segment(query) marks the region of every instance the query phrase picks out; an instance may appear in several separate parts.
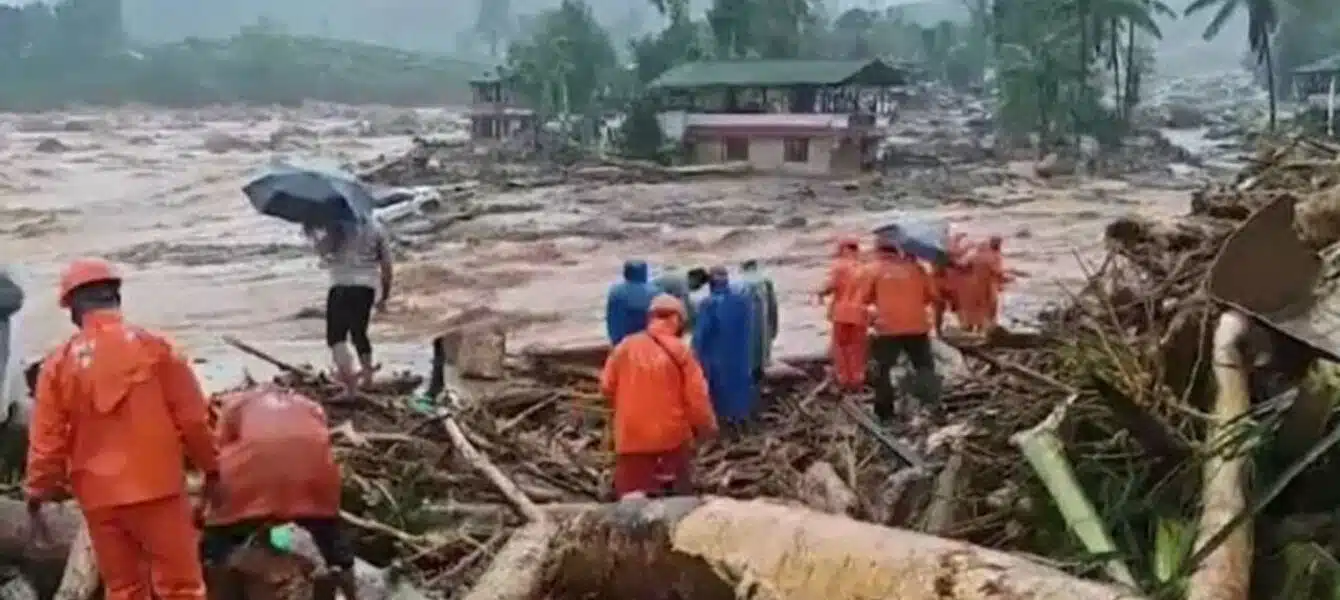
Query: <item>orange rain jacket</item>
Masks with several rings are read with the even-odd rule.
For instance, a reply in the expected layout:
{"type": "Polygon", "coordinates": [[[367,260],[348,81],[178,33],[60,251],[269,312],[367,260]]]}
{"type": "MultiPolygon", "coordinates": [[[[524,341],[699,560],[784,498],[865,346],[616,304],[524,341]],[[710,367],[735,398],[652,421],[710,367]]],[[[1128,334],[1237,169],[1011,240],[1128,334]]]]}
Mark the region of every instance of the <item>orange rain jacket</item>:
{"type": "Polygon", "coordinates": [[[827,317],[830,322],[835,323],[864,326],[869,322],[866,306],[862,299],[863,290],[860,282],[862,263],[858,251],[852,249],[848,246],[842,246],[831,267],[821,295],[826,296],[831,295],[827,311],[827,317]]]}
{"type": "Polygon", "coordinates": [[[964,310],[966,319],[972,326],[983,327],[995,324],[998,315],[1001,289],[1011,278],[1005,269],[1003,258],[999,250],[991,248],[989,243],[983,243],[974,252],[969,261],[969,274],[963,283],[965,306],[964,310]]]}
{"type": "Polygon", "coordinates": [[[710,434],[717,430],[716,419],[710,402],[707,383],[700,363],[678,335],[682,327],[682,316],[653,312],[646,330],[626,337],[611,352],[604,366],[601,378],[602,393],[612,400],[614,448],[617,454],[661,453],[678,449],[693,440],[695,434],[710,434]]]}
{"type": "Polygon", "coordinates": [[[26,490],[30,498],[51,498],[68,482],[84,511],[128,505],[185,494],[184,452],[202,472],[218,472],[218,455],[208,424],[206,400],[189,365],[164,338],[124,323],[118,310],[102,310],[86,314],[80,331],[46,358],[40,372],[29,438],[26,490]]]}
{"type": "Polygon", "coordinates": [[[923,335],[930,332],[933,324],[929,311],[939,299],[938,291],[930,275],[918,261],[881,250],[877,259],[862,271],[863,305],[874,307],[874,326],[876,335],[888,336],[923,335]]]}
{"type": "Polygon", "coordinates": [[[257,388],[228,394],[219,399],[222,405],[217,433],[220,449],[221,483],[226,491],[222,506],[211,506],[206,522],[211,525],[227,525],[246,520],[261,519],[283,522],[301,518],[334,517],[339,514],[341,487],[340,473],[333,454],[325,413],[318,403],[300,394],[276,388],[257,388]]]}

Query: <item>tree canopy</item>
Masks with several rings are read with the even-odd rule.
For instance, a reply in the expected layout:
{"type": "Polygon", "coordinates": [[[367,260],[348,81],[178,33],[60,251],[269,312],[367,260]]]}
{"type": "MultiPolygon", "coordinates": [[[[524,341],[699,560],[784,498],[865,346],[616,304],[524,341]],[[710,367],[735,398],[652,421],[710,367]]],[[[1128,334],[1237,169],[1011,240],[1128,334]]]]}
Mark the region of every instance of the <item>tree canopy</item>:
{"type": "Polygon", "coordinates": [[[221,102],[294,103],[307,99],[349,102],[379,102],[403,104],[435,104],[467,101],[469,76],[482,70],[482,65],[377,46],[312,37],[287,35],[276,23],[263,19],[226,39],[190,39],[177,43],[146,46],[132,43],[122,27],[120,3],[107,0],[64,0],[54,4],[30,3],[19,6],[0,5],[0,109],[23,110],[53,108],[75,103],[112,104],[139,102],[167,105],[190,105],[221,102]]]}

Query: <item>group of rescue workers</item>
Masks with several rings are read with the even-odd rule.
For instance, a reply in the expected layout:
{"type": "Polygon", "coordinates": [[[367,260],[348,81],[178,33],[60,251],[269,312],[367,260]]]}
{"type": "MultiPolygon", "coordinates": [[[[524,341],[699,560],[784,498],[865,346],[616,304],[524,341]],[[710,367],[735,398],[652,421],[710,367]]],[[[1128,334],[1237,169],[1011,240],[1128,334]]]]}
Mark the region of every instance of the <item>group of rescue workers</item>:
{"type": "MultiPolygon", "coordinates": [[[[276,387],[263,386],[221,396],[215,418],[189,363],[162,337],[124,321],[121,310],[121,276],[108,262],[81,258],[61,273],[58,298],[79,331],[48,355],[38,368],[30,427],[25,490],[34,533],[39,540],[50,538],[41,507],[73,495],[82,511],[108,600],[204,600],[206,587],[205,565],[221,563],[235,549],[268,532],[271,527],[292,522],[307,529],[325,560],[335,587],[349,600],[357,598],[353,574],[354,554],[339,519],[340,480],[322,407],[310,399],[276,387]],[[191,506],[184,458],[202,474],[200,507],[191,506]]],[[[229,569],[208,569],[210,586],[220,598],[241,592],[229,569]]]]}
{"type": "MultiPolygon", "coordinates": [[[[275,526],[292,522],[310,531],[335,585],[347,600],[356,600],[353,550],[339,519],[340,478],[323,409],[317,402],[285,389],[265,385],[220,396],[213,412],[189,364],[165,338],[126,322],[122,317],[121,276],[106,260],[80,258],[64,268],[57,297],[78,330],[47,356],[35,373],[25,489],[33,530],[39,538],[48,536],[41,507],[73,496],[83,513],[108,600],[203,600],[207,582],[221,598],[238,588],[229,569],[203,568],[224,562],[232,551],[263,536],[275,526]],[[201,505],[192,507],[185,462],[200,472],[201,505]]],[[[689,493],[694,442],[717,435],[719,422],[737,430],[758,412],[759,387],[780,327],[776,288],[755,261],[745,261],[735,282],[725,267],[666,270],[653,280],[644,261],[629,261],[607,297],[606,321],[611,350],[601,376],[601,389],[613,404],[614,490],[617,495],[689,493]],[[690,296],[705,287],[707,295],[696,302],[690,296]]],[[[888,373],[903,353],[913,366],[913,394],[932,402],[939,392],[929,335],[939,330],[945,310],[954,310],[963,328],[980,332],[995,323],[1000,287],[1010,278],[1001,265],[999,237],[970,248],[960,235],[954,239],[947,263],[931,271],[891,241],[877,241],[873,257],[865,258],[855,237],[839,240],[836,258],[818,298],[828,302],[834,378],[844,391],[853,392],[865,385],[867,351],[876,362],[875,411],[883,420],[894,417],[894,391],[888,373]]],[[[391,283],[391,262],[383,233],[373,226],[336,232],[310,232],[332,275],[327,301],[327,341],[342,381],[354,388],[376,369],[366,331],[373,306],[384,307],[391,283]]]]}
{"type": "MultiPolygon", "coordinates": [[[[622,281],[611,286],[606,303],[606,327],[612,350],[602,371],[601,388],[613,404],[614,488],[615,495],[688,493],[695,442],[717,435],[721,423],[738,430],[758,411],[760,384],[779,330],[776,286],[753,259],[741,264],[739,282],[733,282],[726,267],[680,269],[671,267],[652,280],[646,261],[626,261],[622,281]],[[708,294],[695,304],[692,295],[706,285],[708,294]],[[691,346],[682,338],[691,331],[691,346]]],[[[833,378],[844,393],[860,392],[867,380],[868,357],[874,358],[874,411],[885,422],[895,417],[897,397],[890,373],[904,354],[912,368],[904,387],[923,404],[938,400],[940,387],[930,335],[941,332],[946,312],[953,312],[964,332],[986,334],[997,321],[1001,288],[1014,276],[1003,268],[1000,236],[972,246],[961,233],[952,237],[946,260],[929,270],[920,260],[886,238],[876,237],[874,256],[863,256],[857,237],[839,239],[836,256],[817,298],[827,305],[833,378]]]]}

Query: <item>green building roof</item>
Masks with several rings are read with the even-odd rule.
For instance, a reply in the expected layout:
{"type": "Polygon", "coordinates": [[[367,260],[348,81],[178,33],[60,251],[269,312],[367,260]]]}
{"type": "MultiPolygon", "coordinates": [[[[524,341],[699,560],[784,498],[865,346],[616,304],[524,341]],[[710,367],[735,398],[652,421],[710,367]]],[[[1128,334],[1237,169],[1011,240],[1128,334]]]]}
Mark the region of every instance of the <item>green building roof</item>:
{"type": "Polygon", "coordinates": [[[801,85],[831,86],[849,84],[884,85],[901,85],[907,83],[907,72],[877,59],[864,60],[741,60],[696,62],[677,65],[648,84],[650,88],[675,89],[714,87],[779,87],[801,85]]]}

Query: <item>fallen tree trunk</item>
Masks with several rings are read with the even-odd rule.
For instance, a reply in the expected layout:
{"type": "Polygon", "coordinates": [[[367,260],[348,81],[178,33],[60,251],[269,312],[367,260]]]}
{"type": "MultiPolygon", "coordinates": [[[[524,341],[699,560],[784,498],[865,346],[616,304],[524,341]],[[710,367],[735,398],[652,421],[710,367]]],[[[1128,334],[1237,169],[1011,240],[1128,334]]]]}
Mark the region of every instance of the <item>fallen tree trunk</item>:
{"type": "Polygon", "coordinates": [[[1132,600],[1140,597],[1133,590],[1080,579],[1020,557],[959,542],[759,500],[749,501],[709,497],[654,500],[631,498],[563,523],[547,551],[536,549],[534,539],[522,561],[513,556],[506,570],[510,581],[543,581],[535,587],[512,589],[508,595],[485,595],[481,582],[467,599],[514,600],[535,597],[594,600],[654,597],[691,597],[697,600],[735,600],[746,589],[750,598],[781,600],[889,598],[916,600],[1027,598],[1038,600],[1132,600]]]}
{"type": "MultiPolygon", "coordinates": [[[[1250,409],[1246,365],[1238,346],[1248,327],[1247,318],[1234,311],[1227,311],[1221,315],[1214,337],[1214,368],[1217,392],[1213,413],[1214,422],[1207,437],[1215,446],[1234,436],[1233,429],[1242,421],[1241,416],[1250,409]]],[[[1221,530],[1232,525],[1235,517],[1246,509],[1247,453],[1235,446],[1218,449],[1205,461],[1203,472],[1202,510],[1196,545],[1198,549],[1210,542],[1221,530]]],[[[1248,600],[1253,550],[1250,521],[1237,525],[1234,531],[1206,556],[1188,582],[1187,600],[1248,600]]]]}

